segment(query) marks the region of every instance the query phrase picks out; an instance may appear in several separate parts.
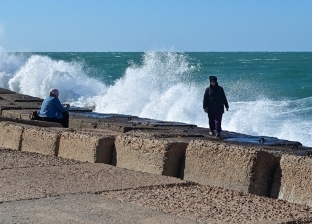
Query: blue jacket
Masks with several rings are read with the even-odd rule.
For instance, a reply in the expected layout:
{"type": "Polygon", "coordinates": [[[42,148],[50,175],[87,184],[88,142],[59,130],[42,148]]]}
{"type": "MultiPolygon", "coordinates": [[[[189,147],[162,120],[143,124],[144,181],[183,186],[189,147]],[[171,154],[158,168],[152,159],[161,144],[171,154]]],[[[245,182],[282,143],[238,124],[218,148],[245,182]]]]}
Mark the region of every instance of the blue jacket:
{"type": "Polygon", "coordinates": [[[62,112],[64,112],[68,110],[66,106],[65,108],[61,103],[59,99],[60,98],[49,96],[45,98],[41,106],[41,108],[38,114],[41,117],[45,117],[52,118],[56,117],[60,119],[63,118],[62,112]]]}

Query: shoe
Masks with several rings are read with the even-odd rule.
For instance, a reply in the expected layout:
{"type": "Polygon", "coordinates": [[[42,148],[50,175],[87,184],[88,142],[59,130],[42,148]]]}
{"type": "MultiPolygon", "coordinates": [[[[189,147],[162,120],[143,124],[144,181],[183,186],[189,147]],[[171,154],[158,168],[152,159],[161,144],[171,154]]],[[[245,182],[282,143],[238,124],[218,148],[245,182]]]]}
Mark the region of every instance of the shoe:
{"type": "Polygon", "coordinates": [[[216,137],[220,137],[220,132],[217,132],[216,137]]]}
{"type": "Polygon", "coordinates": [[[209,135],[214,136],[214,132],[213,131],[209,131],[209,135]]]}

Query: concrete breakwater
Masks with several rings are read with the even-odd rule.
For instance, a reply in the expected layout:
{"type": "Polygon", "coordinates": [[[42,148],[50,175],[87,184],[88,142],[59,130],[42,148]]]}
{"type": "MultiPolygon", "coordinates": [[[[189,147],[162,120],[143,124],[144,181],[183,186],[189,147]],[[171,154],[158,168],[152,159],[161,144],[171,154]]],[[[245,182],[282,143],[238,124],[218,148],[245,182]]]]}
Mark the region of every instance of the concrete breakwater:
{"type": "Polygon", "coordinates": [[[262,196],[281,199],[291,202],[312,205],[312,189],[310,185],[312,177],[312,160],[309,156],[311,149],[302,147],[300,143],[268,137],[259,137],[243,135],[238,133],[224,132],[222,140],[208,135],[208,130],[195,125],[173,122],[165,122],[125,115],[111,114],[99,114],[95,117],[91,110],[75,108],[70,111],[70,121],[68,129],[62,128],[58,124],[38,121],[30,121],[28,116],[31,110],[39,110],[42,99],[14,92],[0,88],[0,105],[1,109],[0,126],[0,147],[21,151],[33,152],[92,163],[103,163],[132,170],[175,177],[203,185],[209,185],[262,196]]]}

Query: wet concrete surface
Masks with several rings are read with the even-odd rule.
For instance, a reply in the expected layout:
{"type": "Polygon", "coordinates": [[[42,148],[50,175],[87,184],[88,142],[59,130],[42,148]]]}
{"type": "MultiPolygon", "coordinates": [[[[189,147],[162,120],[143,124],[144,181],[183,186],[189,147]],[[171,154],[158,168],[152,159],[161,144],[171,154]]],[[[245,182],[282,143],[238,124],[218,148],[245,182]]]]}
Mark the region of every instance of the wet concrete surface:
{"type": "Polygon", "coordinates": [[[95,124],[98,122],[113,123],[122,125],[127,127],[124,132],[139,130],[143,132],[149,132],[154,134],[158,133],[158,137],[200,137],[204,138],[218,141],[223,140],[223,141],[247,145],[265,147],[275,147],[280,148],[280,150],[286,149],[289,151],[300,151],[312,150],[312,148],[303,146],[300,142],[295,141],[291,141],[283,139],[279,139],[275,137],[265,136],[255,136],[243,134],[235,132],[225,131],[221,132],[221,137],[211,136],[209,133],[209,129],[197,126],[193,124],[189,124],[178,122],[163,121],[152,119],[120,114],[109,114],[90,112],[85,113],[72,113],[73,119],[77,118],[89,120],[94,122],[95,128],[99,128],[101,125],[95,124]],[[161,133],[164,136],[160,136],[161,133]]]}

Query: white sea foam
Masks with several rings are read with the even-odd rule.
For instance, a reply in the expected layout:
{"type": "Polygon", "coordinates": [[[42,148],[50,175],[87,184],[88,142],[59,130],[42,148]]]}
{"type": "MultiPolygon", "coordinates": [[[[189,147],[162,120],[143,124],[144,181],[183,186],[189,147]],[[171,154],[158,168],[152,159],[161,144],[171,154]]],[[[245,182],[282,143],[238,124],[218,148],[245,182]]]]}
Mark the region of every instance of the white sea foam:
{"type": "Polygon", "coordinates": [[[76,63],[70,63],[62,61],[56,61],[52,60],[48,57],[36,55],[26,58],[24,56],[4,53],[1,53],[1,57],[7,60],[1,60],[0,69],[0,83],[3,88],[8,88],[16,92],[36,96],[42,98],[46,97],[51,88],[58,88],[60,92],[60,97],[61,101],[70,102],[77,106],[95,106],[92,98],[97,95],[105,92],[107,87],[102,83],[97,80],[90,78],[84,73],[82,64],[76,63]]]}
{"type": "Polygon", "coordinates": [[[312,113],[312,97],[303,100],[289,101],[290,100],[280,101],[272,101],[268,99],[246,102],[230,102],[231,108],[229,112],[224,114],[223,124],[223,128],[227,130],[231,130],[235,132],[243,133],[258,136],[270,136],[300,142],[306,146],[312,146],[312,122],[308,115],[312,113]]]}
{"type": "MultiPolygon", "coordinates": [[[[161,120],[182,122],[194,124],[203,127],[208,127],[207,117],[202,108],[202,99],[206,83],[195,84],[194,76],[200,67],[192,65],[184,54],[171,52],[145,52],[141,65],[131,64],[126,70],[121,79],[117,80],[114,84],[109,86],[98,80],[90,78],[90,74],[86,74],[83,64],[76,62],[69,63],[61,60],[57,61],[45,56],[34,55],[27,57],[22,54],[11,54],[0,52],[0,86],[21,93],[44,98],[51,88],[59,88],[61,101],[69,102],[74,106],[86,107],[94,106],[97,113],[120,113],[161,120]]],[[[223,115],[223,129],[257,136],[269,136],[301,142],[304,146],[312,146],[312,122],[309,117],[312,111],[312,97],[295,101],[273,101],[269,99],[260,99],[251,101],[229,102],[230,110],[223,115]]],[[[238,98],[230,96],[238,91],[225,89],[229,99],[238,98]]],[[[232,88],[241,87],[232,84],[232,88]]]]}
{"type": "Polygon", "coordinates": [[[185,82],[197,68],[189,64],[183,55],[170,52],[150,52],[145,54],[142,66],[132,65],[127,69],[123,78],[117,81],[115,85],[110,86],[106,94],[97,98],[96,105],[96,111],[100,112],[121,113],[130,114],[157,119],[188,122],[193,122],[195,117],[194,112],[201,109],[201,104],[200,99],[198,102],[199,94],[196,88],[192,87],[191,83],[185,82]]]}

